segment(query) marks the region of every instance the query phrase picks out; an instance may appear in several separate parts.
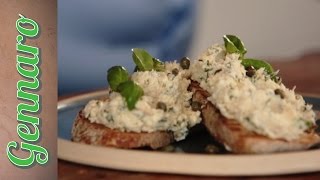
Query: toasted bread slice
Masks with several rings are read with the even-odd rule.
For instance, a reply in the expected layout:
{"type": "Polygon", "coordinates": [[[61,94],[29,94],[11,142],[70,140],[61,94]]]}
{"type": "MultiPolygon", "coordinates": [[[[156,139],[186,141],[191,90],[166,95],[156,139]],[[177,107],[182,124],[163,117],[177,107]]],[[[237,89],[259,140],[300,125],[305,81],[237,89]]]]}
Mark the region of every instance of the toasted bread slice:
{"type": "Polygon", "coordinates": [[[281,139],[272,139],[267,137],[248,130],[235,120],[225,118],[213,104],[207,101],[208,93],[201,88],[197,82],[193,81],[190,86],[189,90],[194,92],[193,99],[194,100],[202,103],[203,107],[201,111],[203,119],[203,123],[212,136],[218,141],[226,146],[226,148],[234,153],[267,153],[276,152],[291,151],[304,150],[309,148],[319,143],[320,143],[320,136],[313,131],[307,132],[303,134],[300,138],[292,141],[288,141],[281,139]]]}
{"type": "Polygon", "coordinates": [[[168,145],[174,141],[173,133],[168,132],[160,132],[160,131],[148,133],[144,133],[124,132],[117,130],[109,128],[101,124],[91,123],[88,119],[84,117],[84,116],[81,110],[77,116],[73,125],[72,132],[72,141],[88,144],[113,147],[129,149],[133,148],[148,147],[155,149],[168,145]]]}

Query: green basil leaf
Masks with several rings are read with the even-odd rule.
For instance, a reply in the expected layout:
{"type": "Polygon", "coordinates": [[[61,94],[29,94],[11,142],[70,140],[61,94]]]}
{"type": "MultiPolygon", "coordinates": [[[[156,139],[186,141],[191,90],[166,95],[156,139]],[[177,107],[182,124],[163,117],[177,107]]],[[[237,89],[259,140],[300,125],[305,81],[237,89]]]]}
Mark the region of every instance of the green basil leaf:
{"type": "Polygon", "coordinates": [[[225,45],[226,51],[229,53],[239,53],[240,55],[240,59],[242,59],[246,53],[247,52],[246,48],[245,48],[243,43],[237,36],[231,35],[224,35],[223,37],[225,45]]]}
{"type": "Polygon", "coordinates": [[[165,66],[164,62],[160,61],[159,59],[153,58],[153,69],[156,71],[165,71],[165,66]]]}
{"type": "Polygon", "coordinates": [[[110,68],[107,73],[107,79],[110,86],[112,90],[116,91],[119,84],[120,84],[128,80],[129,79],[129,75],[127,71],[124,67],[120,66],[114,66],[110,68]]]}
{"type": "Polygon", "coordinates": [[[132,48],[132,57],[134,62],[138,68],[139,71],[148,71],[152,70],[154,65],[153,58],[148,52],[143,49],[138,48],[134,48],[133,50],[132,48]]]}
{"type": "Polygon", "coordinates": [[[253,59],[243,59],[241,62],[242,65],[246,68],[250,66],[252,66],[256,69],[264,68],[265,71],[270,75],[273,80],[275,80],[276,76],[273,69],[271,65],[265,61],[261,60],[253,59]]]}
{"type": "Polygon", "coordinates": [[[135,107],[135,105],[139,99],[143,94],[143,89],[137,84],[131,80],[128,80],[128,81],[121,83],[118,87],[118,91],[125,99],[127,103],[128,109],[131,110],[135,107]]]}

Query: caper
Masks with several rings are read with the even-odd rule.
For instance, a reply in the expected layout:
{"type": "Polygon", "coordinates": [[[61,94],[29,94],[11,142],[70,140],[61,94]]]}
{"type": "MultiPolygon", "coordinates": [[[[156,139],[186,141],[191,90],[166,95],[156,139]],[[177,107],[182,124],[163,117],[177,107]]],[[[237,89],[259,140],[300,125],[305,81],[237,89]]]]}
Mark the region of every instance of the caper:
{"type": "Polygon", "coordinates": [[[319,126],[320,126],[320,119],[316,120],[316,125],[319,126]]]}
{"type": "Polygon", "coordinates": [[[248,66],[246,69],[246,75],[249,77],[253,77],[254,76],[256,71],[254,67],[252,66],[248,66]]]}
{"type": "Polygon", "coordinates": [[[177,68],[175,68],[172,70],[172,74],[176,75],[174,76],[178,75],[179,71],[177,68]]]}
{"type": "Polygon", "coordinates": [[[283,99],[285,97],[284,92],[283,90],[279,89],[275,89],[274,92],[277,96],[278,95],[283,99]]]}
{"type": "Polygon", "coordinates": [[[189,69],[190,65],[190,59],[187,57],[183,57],[180,61],[180,65],[182,68],[183,69],[189,69]]]}
{"type": "Polygon", "coordinates": [[[166,111],[167,109],[167,108],[166,104],[162,102],[158,102],[156,108],[159,109],[163,109],[161,110],[166,111]]]}
{"type": "Polygon", "coordinates": [[[191,107],[193,111],[197,111],[201,109],[201,103],[197,101],[192,101],[191,103],[191,107]]]}

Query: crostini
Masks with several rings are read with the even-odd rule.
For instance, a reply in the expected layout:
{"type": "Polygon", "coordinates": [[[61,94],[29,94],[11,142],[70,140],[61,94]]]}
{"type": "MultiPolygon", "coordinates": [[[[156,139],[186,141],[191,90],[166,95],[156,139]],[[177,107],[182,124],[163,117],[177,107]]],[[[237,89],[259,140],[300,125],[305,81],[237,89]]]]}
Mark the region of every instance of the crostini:
{"type": "Polygon", "coordinates": [[[194,108],[189,103],[192,97],[192,93],[187,90],[190,83],[190,60],[186,58],[182,58],[179,63],[175,62],[163,62],[154,58],[144,50],[140,49],[133,49],[133,59],[137,67],[135,71],[130,75],[124,67],[118,66],[113,67],[108,70],[107,78],[111,89],[107,97],[103,100],[91,100],[78,115],[73,126],[72,133],[72,141],[97,145],[118,147],[119,148],[136,148],[148,146],[155,149],[166,146],[174,141],[179,141],[186,138],[189,129],[201,121],[199,109],[194,108]]]}
{"type": "Polygon", "coordinates": [[[315,131],[315,115],[311,105],[306,104],[302,96],[295,93],[293,89],[286,88],[272,68],[269,63],[259,60],[245,58],[246,50],[243,43],[238,37],[231,35],[226,35],[224,38],[225,45],[214,45],[208,48],[191,66],[191,75],[192,83],[188,89],[194,93],[193,100],[202,104],[202,111],[203,123],[214,138],[224,145],[230,151],[234,153],[266,153],[287,151],[304,150],[320,143],[320,137],[315,131]]]}

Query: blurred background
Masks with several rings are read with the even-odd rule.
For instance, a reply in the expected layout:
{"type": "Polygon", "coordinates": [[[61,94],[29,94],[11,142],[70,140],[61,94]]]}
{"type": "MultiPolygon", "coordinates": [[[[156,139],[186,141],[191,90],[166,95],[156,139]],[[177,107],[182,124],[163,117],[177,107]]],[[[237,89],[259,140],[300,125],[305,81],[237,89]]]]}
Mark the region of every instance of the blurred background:
{"type": "Polygon", "coordinates": [[[110,0],[101,1],[95,0],[88,1],[81,0],[58,0],[58,48],[59,96],[80,92],[84,92],[107,87],[106,74],[107,69],[115,65],[121,65],[125,67],[131,72],[134,67],[131,56],[131,49],[135,47],[144,48],[154,56],[163,60],[179,59],[184,56],[195,58],[209,46],[215,43],[222,43],[222,35],[227,34],[234,34],[239,36],[244,42],[248,50],[247,56],[275,61],[281,61],[292,60],[309,53],[320,53],[320,0],[310,0],[306,1],[298,0],[244,0],[240,1],[224,0],[110,0]]]}

